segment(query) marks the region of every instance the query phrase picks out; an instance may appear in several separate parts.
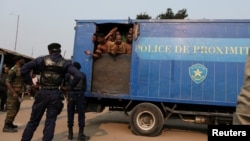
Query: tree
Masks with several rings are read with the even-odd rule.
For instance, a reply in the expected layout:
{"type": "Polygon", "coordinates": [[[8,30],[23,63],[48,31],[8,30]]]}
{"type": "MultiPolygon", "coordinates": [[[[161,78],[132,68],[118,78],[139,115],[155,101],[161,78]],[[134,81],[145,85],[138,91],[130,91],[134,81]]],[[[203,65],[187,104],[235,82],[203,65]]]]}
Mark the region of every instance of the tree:
{"type": "Polygon", "coordinates": [[[188,15],[186,12],[186,9],[181,9],[183,10],[180,10],[175,14],[174,19],[184,19],[189,16],[188,15]]]}
{"type": "Polygon", "coordinates": [[[184,19],[189,16],[188,15],[186,12],[188,11],[185,9],[180,10],[175,14],[174,14],[171,8],[168,8],[166,12],[167,13],[162,13],[157,16],[156,18],[159,19],[184,19]]]}
{"type": "Polygon", "coordinates": [[[151,15],[150,17],[146,12],[142,13],[141,13],[137,15],[136,14],[136,19],[151,19],[151,15]]]}
{"type": "MultiPolygon", "coordinates": [[[[172,10],[171,8],[168,8],[166,12],[164,13],[159,14],[156,18],[157,19],[186,19],[184,18],[188,17],[187,10],[185,9],[180,10],[175,14],[172,10]]],[[[144,13],[141,13],[137,15],[136,14],[136,19],[151,19],[151,15],[150,17],[146,12],[142,12],[144,13]]]]}
{"type": "Polygon", "coordinates": [[[160,19],[173,19],[174,15],[174,13],[173,13],[171,8],[168,8],[166,12],[167,13],[162,13],[160,14],[155,18],[160,19]]]}

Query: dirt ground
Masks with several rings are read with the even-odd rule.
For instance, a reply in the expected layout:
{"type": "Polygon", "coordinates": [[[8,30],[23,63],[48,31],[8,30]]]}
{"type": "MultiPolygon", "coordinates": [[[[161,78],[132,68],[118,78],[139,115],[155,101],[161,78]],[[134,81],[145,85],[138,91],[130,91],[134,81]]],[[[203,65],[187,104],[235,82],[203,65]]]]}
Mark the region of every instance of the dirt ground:
{"type": "MultiPolygon", "coordinates": [[[[127,118],[123,112],[115,112],[109,111],[106,108],[105,111],[101,113],[86,113],[86,125],[85,134],[91,137],[89,141],[150,141],[154,140],[155,141],[207,141],[206,125],[197,125],[185,123],[175,119],[167,120],[162,134],[156,137],[149,137],[137,136],[132,133],[128,127],[129,123],[128,116],[127,118]]],[[[33,100],[26,97],[21,104],[21,108],[14,122],[14,124],[18,125],[18,132],[14,133],[7,133],[0,131],[0,141],[17,141],[21,140],[22,133],[30,116],[31,108],[33,100]]],[[[59,115],[57,120],[55,132],[53,141],[67,141],[67,119],[66,106],[64,106],[63,112],[59,115]]],[[[44,124],[44,118],[43,118],[33,137],[32,141],[42,141],[42,136],[44,124]]],[[[0,130],[2,130],[4,123],[6,112],[0,112],[0,130]]],[[[77,140],[78,129],[77,125],[77,121],[75,119],[74,134],[74,139],[72,140],[77,140]]],[[[77,119],[77,113],[74,118],[77,119]]]]}

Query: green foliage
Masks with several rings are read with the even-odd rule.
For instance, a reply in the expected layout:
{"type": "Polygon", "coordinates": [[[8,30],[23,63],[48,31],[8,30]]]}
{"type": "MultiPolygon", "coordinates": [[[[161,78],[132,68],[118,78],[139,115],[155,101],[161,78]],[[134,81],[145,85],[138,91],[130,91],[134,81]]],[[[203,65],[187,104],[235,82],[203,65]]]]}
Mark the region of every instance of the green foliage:
{"type": "Polygon", "coordinates": [[[173,13],[171,8],[168,8],[166,12],[164,13],[159,14],[157,17],[157,19],[184,19],[189,16],[188,15],[186,12],[188,11],[185,9],[180,10],[175,14],[173,13]]]}
{"type": "Polygon", "coordinates": [[[180,10],[175,14],[174,19],[184,19],[189,16],[188,15],[186,12],[188,11],[185,9],[181,9],[183,10],[180,10]]]}
{"type": "MultiPolygon", "coordinates": [[[[172,10],[171,8],[168,8],[165,13],[162,13],[157,16],[156,19],[186,19],[184,18],[188,17],[187,10],[185,9],[180,10],[175,14],[172,10]]],[[[136,16],[136,19],[151,19],[151,15],[150,17],[146,12],[142,13],[141,13],[136,16]]]]}
{"type": "Polygon", "coordinates": [[[151,19],[151,15],[150,17],[145,11],[144,13],[140,13],[140,14],[136,16],[136,19],[151,19]]]}

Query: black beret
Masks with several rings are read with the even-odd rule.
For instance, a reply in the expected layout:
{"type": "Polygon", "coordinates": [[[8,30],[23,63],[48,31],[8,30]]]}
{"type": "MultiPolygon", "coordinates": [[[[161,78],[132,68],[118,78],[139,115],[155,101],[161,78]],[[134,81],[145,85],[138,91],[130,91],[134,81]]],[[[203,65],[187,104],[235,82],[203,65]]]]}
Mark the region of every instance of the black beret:
{"type": "Polygon", "coordinates": [[[97,37],[105,37],[105,34],[101,33],[97,33],[97,37]]]}
{"type": "Polygon", "coordinates": [[[76,62],[74,62],[73,65],[74,66],[78,69],[82,68],[81,67],[80,63],[76,62]]]}
{"type": "Polygon", "coordinates": [[[13,58],[14,62],[15,62],[19,60],[25,59],[21,56],[16,56],[13,58]]]}
{"type": "Polygon", "coordinates": [[[58,43],[52,43],[48,45],[48,50],[55,50],[55,51],[60,49],[61,47],[62,46],[58,43]]]}

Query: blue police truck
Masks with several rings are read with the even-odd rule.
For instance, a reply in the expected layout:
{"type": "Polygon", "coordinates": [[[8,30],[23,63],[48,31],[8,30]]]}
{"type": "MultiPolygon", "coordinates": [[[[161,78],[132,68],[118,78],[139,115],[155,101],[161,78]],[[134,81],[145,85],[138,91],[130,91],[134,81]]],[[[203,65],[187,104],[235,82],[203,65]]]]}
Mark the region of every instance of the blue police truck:
{"type": "Polygon", "coordinates": [[[156,136],[161,134],[165,121],[174,116],[180,117],[182,120],[198,124],[231,124],[233,115],[235,108],[238,94],[243,83],[244,73],[244,66],[250,44],[250,20],[219,19],[213,20],[201,19],[203,20],[130,20],[76,20],[74,47],[72,60],[80,62],[82,66],[81,71],[85,72],[87,76],[87,90],[85,94],[87,103],[87,111],[98,112],[102,112],[105,107],[112,111],[123,111],[129,116],[130,126],[132,133],[143,136],[156,136]],[[96,43],[91,39],[95,33],[108,34],[115,26],[123,37],[131,27],[133,31],[132,53],[116,55],[102,54],[100,58],[94,58],[90,55],[84,54],[84,51],[89,50],[95,53],[96,43]]]}

